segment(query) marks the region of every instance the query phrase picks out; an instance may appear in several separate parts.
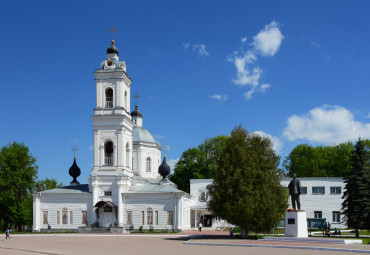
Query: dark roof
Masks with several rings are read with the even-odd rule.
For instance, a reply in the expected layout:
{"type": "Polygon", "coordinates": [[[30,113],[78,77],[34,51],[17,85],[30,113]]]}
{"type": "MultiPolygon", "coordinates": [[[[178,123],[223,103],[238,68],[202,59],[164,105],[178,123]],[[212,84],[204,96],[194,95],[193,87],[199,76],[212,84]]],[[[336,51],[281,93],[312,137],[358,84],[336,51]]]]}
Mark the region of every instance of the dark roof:
{"type": "Polygon", "coordinates": [[[136,110],[132,111],[131,116],[134,117],[141,117],[142,119],[143,116],[140,110],[138,110],[138,106],[136,105],[135,104],[135,109],[136,110]]]}
{"type": "Polygon", "coordinates": [[[78,185],[74,185],[66,186],[49,190],[43,191],[40,193],[89,193],[89,185],[87,184],[80,184],[78,185]]]}
{"type": "Polygon", "coordinates": [[[114,44],[114,40],[112,40],[112,44],[107,50],[107,54],[115,53],[115,54],[119,55],[118,49],[116,48],[114,44]]]}
{"type": "Polygon", "coordinates": [[[170,173],[170,168],[166,162],[166,156],[164,156],[162,164],[159,166],[158,171],[158,172],[163,178],[164,180],[170,173]]]}

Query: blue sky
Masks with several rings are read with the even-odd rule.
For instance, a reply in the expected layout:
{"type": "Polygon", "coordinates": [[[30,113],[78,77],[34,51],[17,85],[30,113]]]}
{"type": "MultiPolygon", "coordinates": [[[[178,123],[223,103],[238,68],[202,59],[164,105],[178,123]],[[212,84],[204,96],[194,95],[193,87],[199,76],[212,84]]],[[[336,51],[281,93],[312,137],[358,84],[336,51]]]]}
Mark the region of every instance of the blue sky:
{"type": "MultiPolygon", "coordinates": [[[[8,1],[2,3],[0,10],[1,39],[0,44],[0,66],[1,106],[0,146],[16,141],[25,143],[39,162],[39,179],[50,177],[67,184],[72,180],[67,172],[73,161],[72,146],[78,146],[77,160],[82,172],[79,181],[86,184],[92,167],[93,154],[91,149],[93,144],[91,115],[95,106],[95,85],[93,72],[106,57],[106,50],[110,45],[111,35],[108,31],[113,24],[118,30],[115,37],[121,60],[126,61],[127,71],[133,81],[131,93],[140,93],[139,107],[144,116],[144,127],[150,131],[161,144],[169,144],[167,157],[172,164],[188,148],[199,145],[205,138],[229,133],[236,125],[241,124],[250,131],[270,136],[283,160],[297,144],[332,145],[362,137],[370,138],[370,112],[369,105],[370,17],[368,13],[370,2],[364,1],[187,1],[8,1]]],[[[132,99],[131,110],[135,106],[132,99]]]]}

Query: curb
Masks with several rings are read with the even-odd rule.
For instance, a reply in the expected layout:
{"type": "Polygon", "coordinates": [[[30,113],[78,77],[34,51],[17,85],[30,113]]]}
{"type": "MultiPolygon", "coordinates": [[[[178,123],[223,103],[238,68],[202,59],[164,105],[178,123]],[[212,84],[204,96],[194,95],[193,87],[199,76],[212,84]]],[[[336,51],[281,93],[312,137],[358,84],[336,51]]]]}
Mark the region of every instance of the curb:
{"type": "Polygon", "coordinates": [[[323,250],[330,251],[343,252],[364,253],[370,254],[370,250],[350,249],[340,248],[320,247],[299,246],[278,245],[269,245],[249,244],[238,244],[218,243],[203,243],[187,242],[183,242],[183,244],[188,245],[197,245],[218,246],[230,246],[251,247],[255,247],[276,248],[282,248],[295,249],[316,250],[323,250]]]}

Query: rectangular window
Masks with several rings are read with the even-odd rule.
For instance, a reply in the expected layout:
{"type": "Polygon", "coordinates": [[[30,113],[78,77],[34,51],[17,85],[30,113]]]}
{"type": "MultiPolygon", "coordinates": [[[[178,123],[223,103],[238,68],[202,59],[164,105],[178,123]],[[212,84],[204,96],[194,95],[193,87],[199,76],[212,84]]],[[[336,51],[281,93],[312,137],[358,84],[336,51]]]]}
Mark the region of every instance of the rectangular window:
{"type": "Polygon", "coordinates": [[[144,219],[145,221],[144,216],[144,211],[140,212],[142,213],[142,225],[144,225],[145,224],[144,219]]]}
{"type": "Polygon", "coordinates": [[[330,194],[336,194],[340,195],[341,193],[341,187],[330,187],[330,194]]]}
{"type": "Polygon", "coordinates": [[[339,223],[340,223],[340,212],[338,211],[333,211],[332,213],[333,217],[332,218],[332,222],[339,223]]]}
{"type": "Polygon", "coordinates": [[[70,225],[73,225],[73,211],[70,211],[70,225]]]}
{"type": "Polygon", "coordinates": [[[155,211],[155,225],[158,225],[158,211],[155,211]]]}
{"type": "Polygon", "coordinates": [[[312,187],[312,194],[321,195],[325,194],[325,187],[312,187]]]}
{"type": "Polygon", "coordinates": [[[322,211],[314,211],[314,218],[316,218],[321,219],[322,217],[322,211]]]}
{"type": "Polygon", "coordinates": [[[113,211],[112,207],[108,206],[107,206],[105,207],[104,208],[104,212],[112,212],[113,211]]]}
{"type": "Polygon", "coordinates": [[[147,211],[147,225],[153,225],[153,211],[147,211]]]}
{"type": "Polygon", "coordinates": [[[62,214],[62,224],[66,225],[67,223],[68,225],[68,214],[67,216],[68,212],[67,211],[63,211],[62,214]]]}
{"type": "Polygon", "coordinates": [[[48,224],[48,211],[43,211],[43,224],[48,224]]]}
{"type": "Polygon", "coordinates": [[[82,211],[82,224],[85,224],[86,226],[87,222],[87,211],[82,211]]]}
{"type": "Polygon", "coordinates": [[[60,225],[60,211],[57,211],[57,225],[60,225]]]}
{"type": "Polygon", "coordinates": [[[307,187],[301,187],[301,193],[302,195],[306,195],[307,193],[307,187]]]}
{"type": "Polygon", "coordinates": [[[112,196],[112,191],[104,191],[104,196],[112,196]]]}
{"type": "Polygon", "coordinates": [[[167,214],[167,225],[173,225],[173,212],[172,211],[168,211],[167,214]]]}
{"type": "Polygon", "coordinates": [[[128,211],[126,212],[127,220],[127,225],[130,225],[128,226],[132,225],[132,211],[128,211]]]}

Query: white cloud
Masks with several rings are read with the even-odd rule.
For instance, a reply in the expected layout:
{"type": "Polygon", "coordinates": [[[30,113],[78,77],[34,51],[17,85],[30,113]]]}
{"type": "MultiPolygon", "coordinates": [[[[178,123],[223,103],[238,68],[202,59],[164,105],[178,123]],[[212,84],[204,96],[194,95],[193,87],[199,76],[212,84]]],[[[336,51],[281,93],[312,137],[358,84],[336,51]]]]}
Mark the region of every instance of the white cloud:
{"type": "Polygon", "coordinates": [[[282,41],[284,37],[281,32],[279,28],[278,23],[274,21],[273,20],[270,24],[266,25],[264,29],[260,31],[257,35],[253,37],[253,45],[256,50],[264,56],[274,56],[280,47],[282,41]]]}
{"type": "Polygon", "coordinates": [[[93,145],[92,145],[88,147],[89,152],[90,151],[93,151],[93,145]]]}
{"type": "Polygon", "coordinates": [[[228,95],[227,94],[221,95],[215,94],[209,97],[212,99],[215,99],[219,101],[219,102],[223,102],[227,100],[228,99],[228,95]]]}
{"type": "Polygon", "coordinates": [[[317,49],[321,49],[321,48],[318,42],[315,41],[311,41],[309,42],[312,48],[317,49]]]}
{"type": "Polygon", "coordinates": [[[183,46],[185,50],[185,51],[190,47],[190,43],[188,43],[184,42],[183,45],[183,46]]]}
{"type": "Polygon", "coordinates": [[[183,46],[185,51],[187,51],[191,46],[193,51],[194,52],[198,54],[198,56],[209,56],[209,54],[207,50],[206,51],[206,46],[203,44],[195,44],[191,45],[191,43],[185,42],[184,41],[183,46]]]}
{"type": "Polygon", "coordinates": [[[267,83],[265,83],[261,85],[261,90],[263,93],[266,92],[267,89],[271,87],[271,85],[267,83]]]}
{"type": "Polygon", "coordinates": [[[273,145],[273,148],[277,154],[280,152],[283,146],[283,142],[277,137],[269,135],[262,131],[256,131],[251,134],[253,135],[257,135],[261,137],[268,138],[270,139],[273,145]]]}
{"type": "Polygon", "coordinates": [[[255,36],[252,38],[254,39],[253,43],[248,45],[246,44],[247,38],[245,37],[241,39],[242,47],[249,47],[249,49],[236,51],[228,57],[228,61],[234,63],[237,72],[235,80],[233,79],[234,84],[242,86],[248,86],[249,90],[243,94],[247,100],[251,99],[254,93],[259,92],[265,93],[267,89],[272,86],[268,83],[261,84],[260,80],[263,73],[262,68],[255,66],[259,56],[271,56],[275,55],[279,48],[284,37],[281,33],[277,23],[274,21],[269,24],[255,36]]]}
{"type": "Polygon", "coordinates": [[[198,56],[209,56],[209,54],[206,49],[206,46],[203,44],[194,44],[193,47],[193,51],[198,53],[198,56]]]}
{"type": "Polygon", "coordinates": [[[310,142],[331,145],[349,141],[355,141],[360,137],[364,139],[370,139],[370,123],[363,123],[354,119],[354,115],[350,111],[343,107],[339,106],[323,105],[325,106],[314,108],[309,113],[300,116],[294,115],[288,118],[286,127],[283,132],[283,137],[284,137],[291,141],[302,140],[306,140],[310,142]]]}
{"type": "Polygon", "coordinates": [[[158,140],[164,139],[164,136],[159,134],[157,135],[158,134],[153,134],[153,137],[158,140]]]}
{"type": "Polygon", "coordinates": [[[179,160],[179,158],[175,159],[172,159],[166,160],[167,163],[170,167],[171,171],[172,174],[174,171],[174,167],[175,169],[176,164],[179,160]]]}

